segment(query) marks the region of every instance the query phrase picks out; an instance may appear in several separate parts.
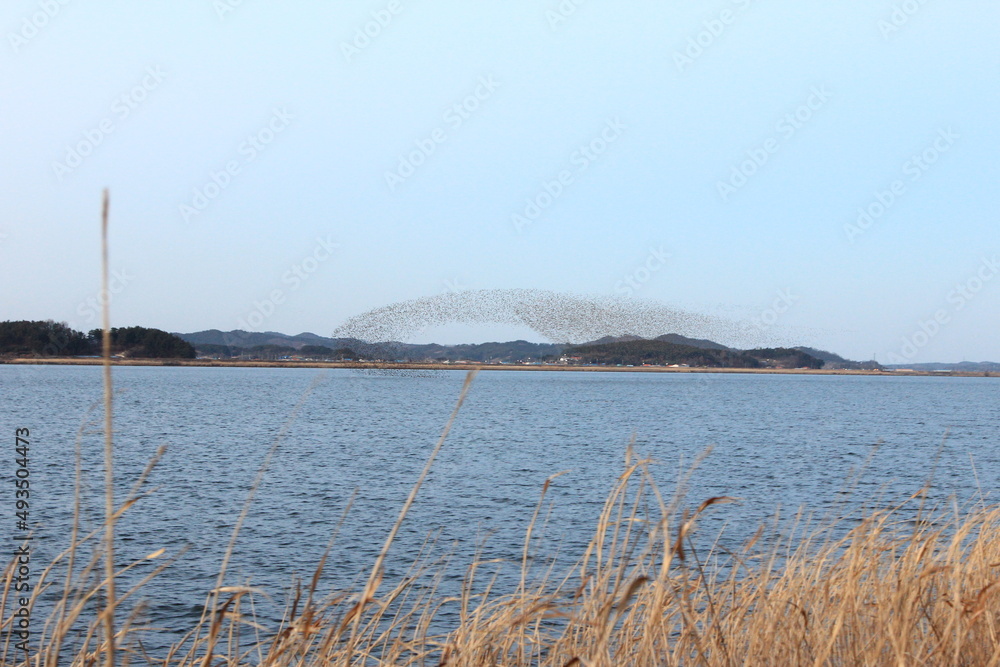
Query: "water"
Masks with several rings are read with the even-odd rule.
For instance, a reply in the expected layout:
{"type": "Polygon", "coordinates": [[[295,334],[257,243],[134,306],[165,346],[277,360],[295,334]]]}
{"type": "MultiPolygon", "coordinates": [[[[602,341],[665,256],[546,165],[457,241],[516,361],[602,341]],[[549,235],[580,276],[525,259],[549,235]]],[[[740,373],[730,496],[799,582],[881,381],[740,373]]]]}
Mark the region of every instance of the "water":
{"type": "MultiPolygon", "coordinates": [[[[627,444],[662,463],[653,469],[666,494],[672,493],[679,472],[711,444],[715,450],[691,477],[688,505],[719,494],[740,497],[739,504],[713,507],[702,529],[714,531],[726,523],[726,537],[736,545],[782,507],[790,511],[802,506],[819,515],[844,509],[842,492],[856,476],[852,498],[902,500],[919,489],[933,472],[934,498],[966,500],[993,493],[1000,481],[1000,383],[991,378],[532,372],[481,372],[467,401],[392,550],[386,566],[387,581],[403,575],[430,533],[437,538],[434,554],[455,553],[443,587],[454,586],[484,538],[486,555],[519,562],[525,532],[547,477],[563,471],[546,496],[553,510],[534,551],[539,557],[558,553],[568,567],[587,543],[606,495],[623,469],[627,444]]],[[[161,444],[168,452],[148,478],[145,495],[118,524],[120,564],[165,547],[170,555],[187,548],[181,559],[145,589],[149,622],[167,629],[148,638],[147,649],[161,648],[197,621],[206,592],[213,587],[234,524],[269,448],[287,426],[237,542],[226,583],[248,583],[271,594],[257,609],[266,624],[275,625],[294,577],[309,580],[353,494],[354,504],[333,546],[322,584],[323,593],[361,584],[450,414],[464,378],[462,370],[416,375],[297,369],[126,367],[114,369],[117,496],[122,499],[161,444]],[[304,401],[296,420],[289,417],[299,400],[304,401]]],[[[38,522],[33,563],[45,563],[66,545],[73,509],[75,442],[81,428],[85,528],[99,527],[103,516],[100,368],[94,367],[0,367],[0,421],[12,444],[14,428],[31,429],[32,522],[38,522]]],[[[13,454],[11,450],[0,497],[13,533],[13,454]]],[[[149,572],[152,561],[136,569],[138,575],[149,572]]]]}

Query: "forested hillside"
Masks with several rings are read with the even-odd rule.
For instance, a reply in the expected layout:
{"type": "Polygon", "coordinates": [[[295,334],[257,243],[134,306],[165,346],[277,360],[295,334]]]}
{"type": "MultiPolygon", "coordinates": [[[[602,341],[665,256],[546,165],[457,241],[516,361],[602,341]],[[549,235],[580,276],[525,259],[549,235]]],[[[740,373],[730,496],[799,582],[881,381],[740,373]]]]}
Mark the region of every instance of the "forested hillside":
{"type": "MultiPolygon", "coordinates": [[[[99,355],[102,349],[102,330],[95,329],[86,334],[74,330],[64,323],[50,321],[10,321],[0,322],[0,355],[11,357],[63,357],[99,355]]],[[[177,336],[158,329],[135,327],[111,328],[112,354],[133,358],[194,358],[196,354],[194,347],[177,336]]]]}

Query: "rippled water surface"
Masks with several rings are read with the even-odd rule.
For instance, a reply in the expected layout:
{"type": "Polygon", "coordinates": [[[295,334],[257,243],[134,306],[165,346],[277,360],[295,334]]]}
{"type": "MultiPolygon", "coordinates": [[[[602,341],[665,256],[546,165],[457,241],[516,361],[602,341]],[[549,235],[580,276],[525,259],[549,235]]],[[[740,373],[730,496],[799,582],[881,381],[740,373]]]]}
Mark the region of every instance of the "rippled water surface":
{"type": "MultiPolygon", "coordinates": [[[[458,578],[482,539],[488,555],[518,561],[528,523],[547,477],[561,471],[545,499],[553,503],[540,550],[557,551],[569,566],[588,540],[603,501],[623,467],[627,443],[661,463],[653,469],[665,492],[672,493],[679,472],[711,444],[715,449],[692,475],[688,497],[691,506],[713,495],[737,496],[741,502],[713,509],[711,527],[726,525],[728,538],[739,542],[781,508],[805,507],[819,515],[838,509],[845,488],[854,488],[850,498],[903,500],[933,476],[935,499],[993,496],[1000,480],[1000,381],[988,378],[532,372],[483,372],[476,378],[467,401],[389,556],[387,579],[402,575],[430,534],[437,538],[435,553],[453,553],[456,566],[444,583],[458,578]]],[[[410,375],[295,369],[128,367],[115,369],[116,473],[122,497],[161,444],[168,452],[147,480],[149,495],[142,498],[119,525],[121,563],[164,547],[172,554],[187,548],[180,560],[145,589],[152,623],[177,631],[189,629],[214,581],[235,521],[254,478],[280,431],[287,426],[236,545],[227,583],[248,582],[269,592],[274,604],[261,601],[261,617],[275,621],[294,576],[309,579],[353,494],[354,504],[333,545],[323,590],[346,588],[365,575],[450,414],[465,375],[460,370],[410,375]]],[[[75,446],[80,431],[85,527],[98,527],[103,514],[100,368],[0,366],[0,418],[13,446],[15,427],[31,429],[32,521],[37,524],[34,562],[49,560],[66,545],[73,511],[75,446]]],[[[13,533],[13,452],[5,473],[10,522],[13,533]]]]}

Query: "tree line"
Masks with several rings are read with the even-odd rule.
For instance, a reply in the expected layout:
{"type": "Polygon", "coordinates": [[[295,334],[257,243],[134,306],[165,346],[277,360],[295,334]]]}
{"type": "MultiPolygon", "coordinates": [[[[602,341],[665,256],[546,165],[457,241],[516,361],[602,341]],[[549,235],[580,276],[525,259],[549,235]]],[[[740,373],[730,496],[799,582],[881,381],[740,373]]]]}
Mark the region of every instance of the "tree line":
{"type": "MultiPolygon", "coordinates": [[[[86,333],[74,330],[66,324],[49,321],[0,321],[0,355],[11,357],[54,357],[99,355],[102,351],[103,330],[94,329],[86,333]]],[[[195,348],[179,337],[158,329],[135,326],[110,329],[112,354],[133,358],[194,358],[196,354],[195,348]]]]}

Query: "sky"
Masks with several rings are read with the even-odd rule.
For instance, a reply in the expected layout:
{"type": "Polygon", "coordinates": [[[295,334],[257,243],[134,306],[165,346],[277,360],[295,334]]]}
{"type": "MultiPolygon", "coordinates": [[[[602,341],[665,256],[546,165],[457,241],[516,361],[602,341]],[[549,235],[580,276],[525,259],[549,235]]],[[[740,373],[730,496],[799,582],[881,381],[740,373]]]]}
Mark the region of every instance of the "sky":
{"type": "MultiPolygon", "coordinates": [[[[0,12],[0,175],[0,319],[53,319],[85,331],[100,326],[100,301],[109,300],[113,326],[148,326],[176,332],[237,329],[330,335],[351,318],[390,304],[468,290],[528,290],[653,304],[751,324],[781,340],[886,363],[1000,360],[999,191],[1000,5],[991,0],[871,0],[861,3],[730,0],[614,3],[583,0],[280,2],[261,0],[178,0],[162,3],[7,0],[0,12]],[[100,203],[103,188],[110,189],[110,291],[100,289],[100,203]]],[[[479,323],[445,324],[412,332],[411,341],[448,343],[545,338],[525,325],[479,323]]]]}

